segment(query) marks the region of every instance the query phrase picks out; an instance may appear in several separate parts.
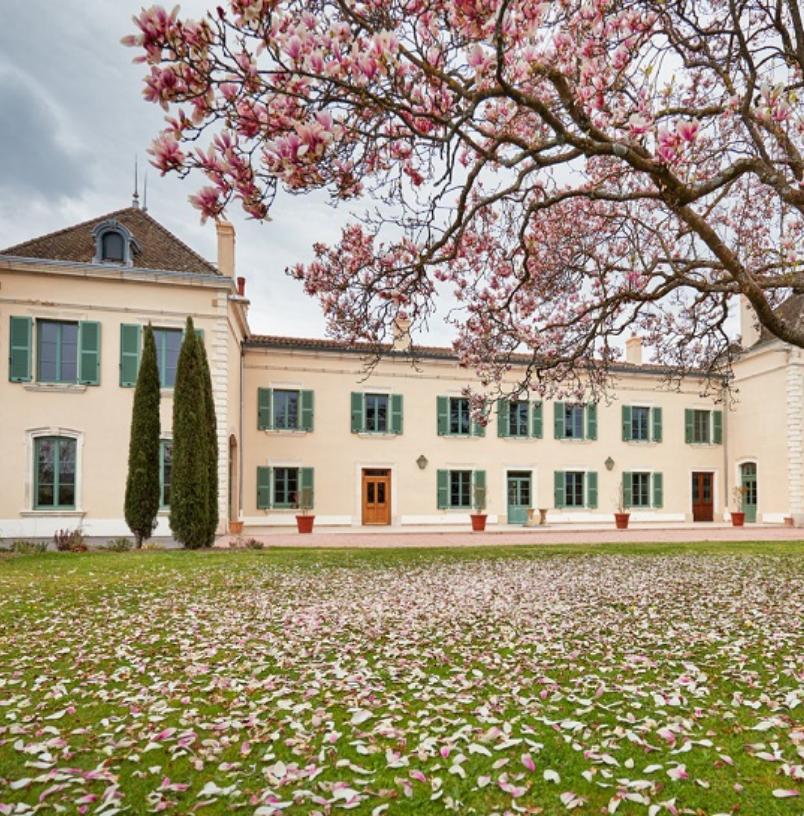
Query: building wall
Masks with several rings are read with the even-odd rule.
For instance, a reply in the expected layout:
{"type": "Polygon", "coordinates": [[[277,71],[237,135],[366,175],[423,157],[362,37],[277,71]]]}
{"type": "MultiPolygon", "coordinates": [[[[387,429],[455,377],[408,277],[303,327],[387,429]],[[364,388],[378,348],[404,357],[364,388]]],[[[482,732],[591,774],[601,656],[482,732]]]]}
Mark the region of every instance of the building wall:
{"type": "Polygon", "coordinates": [[[741,466],[747,463],[756,463],[758,490],[757,521],[780,522],[794,512],[804,512],[802,497],[802,394],[804,390],[804,372],[800,351],[793,351],[780,342],[770,342],[758,347],[735,364],[736,388],[734,410],[729,413],[728,450],[729,465],[727,473],[730,509],[735,507],[734,488],[741,483],[741,466]]]}
{"type": "Polygon", "coordinates": [[[385,360],[366,380],[359,355],[338,350],[305,348],[302,342],[297,348],[248,345],[245,352],[244,433],[247,439],[244,467],[244,520],[249,527],[293,524],[294,509],[261,509],[257,507],[257,467],[312,467],[315,475],[315,512],[318,524],[361,525],[361,475],[364,468],[388,468],[392,475],[392,524],[467,524],[469,511],[437,509],[437,471],[444,469],[484,470],[486,474],[489,522],[507,522],[507,472],[530,471],[533,482],[532,507],[549,509],[549,521],[610,521],[617,504],[618,486],[624,472],[660,472],[663,477],[663,507],[631,510],[633,520],[680,521],[692,519],[692,472],[704,471],[713,475],[714,519],[723,519],[726,503],[724,492],[725,446],[685,443],[685,409],[716,410],[714,403],[700,398],[696,384],[691,383],[679,392],[661,389],[657,374],[622,373],[613,403],[598,405],[597,441],[555,440],[552,402],[543,407],[543,435],[541,439],[498,438],[496,412],[492,413],[485,437],[441,437],[437,431],[437,397],[460,396],[470,377],[451,360],[423,358],[416,369],[403,359],[385,360]],[[259,388],[312,390],[314,394],[314,428],[312,432],[257,430],[259,388]],[[403,396],[404,425],[402,434],[351,433],[351,392],[397,393],[403,396]],[[556,471],[597,472],[598,500],[596,509],[555,509],[554,482],[556,471]],[[662,408],[662,442],[623,442],[622,406],[632,404],[662,408]],[[423,470],[416,463],[421,455],[429,461],[423,470]],[[604,464],[609,457],[614,462],[611,471],[604,464]]]}
{"type": "MultiPolygon", "coordinates": [[[[169,274],[31,261],[4,261],[0,266],[0,350],[5,370],[0,377],[0,458],[4,469],[0,485],[0,536],[7,539],[20,536],[51,536],[55,530],[80,526],[87,535],[112,536],[129,534],[123,516],[130,425],[134,388],[120,386],[120,324],[151,324],[155,327],[182,329],[189,313],[202,331],[213,374],[213,387],[219,420],[221,520],[227,519],[228,435],[238,430],[233,402],[239,407],[239,340],[227,296],[234,289],[230,279],[217,276],[169,274]],[[36,382],[35,358],[32,383],[9,382],[8,364],[10,316],[67,321],[98,321],[101,325],[100,385],[61,385],[36,382]],[[46,430],[57,436],[65,432],[78,434],[78,489],[76,511],[33,510],[33,470],[32,433],[46,430]]],[[[162,436],[169,439],[172,425],[172,389],[163,389],[161,404],[162,436]]],[[[161,513],[156,535],[169,535],[167,512],[161,513]]]]}

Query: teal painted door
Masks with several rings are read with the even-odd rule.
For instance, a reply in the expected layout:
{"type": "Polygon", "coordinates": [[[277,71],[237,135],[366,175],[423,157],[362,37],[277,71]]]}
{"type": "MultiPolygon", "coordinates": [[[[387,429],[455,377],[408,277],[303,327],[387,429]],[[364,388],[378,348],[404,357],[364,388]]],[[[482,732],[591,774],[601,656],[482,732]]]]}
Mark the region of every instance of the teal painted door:
{"type": "Polygon", "coordinates": [[[512,472],[508,472],[507,483],[508,505],[507,518],[508,524],[525,524],[528,519],[528,511],[532,505],[532,485],[530,472],[512,472]]]}
{"type": "Polygon", "coordinates": [[[746,522],[756,522],[758,498],[757,468],[756,463],[749,462],[740,466],[741,481],[741,485],[743,489],[743,507],[746,522]]]}

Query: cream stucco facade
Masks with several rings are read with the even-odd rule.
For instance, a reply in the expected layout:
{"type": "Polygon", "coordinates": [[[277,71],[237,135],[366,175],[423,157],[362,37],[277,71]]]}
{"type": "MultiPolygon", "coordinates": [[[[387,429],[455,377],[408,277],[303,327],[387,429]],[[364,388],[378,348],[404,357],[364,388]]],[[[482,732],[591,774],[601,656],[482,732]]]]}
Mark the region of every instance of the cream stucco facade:
{"type": "MultiPolygon", "coordinates": [[[[471,378],[446,349],[421,348],[414,365],[402,342],[366,377],[362,352],[325,340],[251,335],[247,325],[247,302],[235,273],[234,232],[228,224],[218,224],[218,263],[209,265],[143,213],[130,209],[0,252],[0,340],[9,361],[0,382],[0,538],[49,537],[57,530],[80,527],[88,536],[126,535],[123,507],[133,389],[126,368],[127,344],[148,321],[166,336],[181,331],[189,314],[201,331],[209,358],[218,420],[221,535],[231,520],[242,520],[248,532],[294,524],[299,494],[310,498],[317,525],[467,525],[475,498],[483,494],[490,525],[523,524],[529,510],[546,509],[551,524],[610,521],[623,489],[633,520],[658,523],[728,519],[736,487],[744,484],[752,518],[769,523],[804,517],[804,352],[761,337],[736,365],[737,402],[728,408],[700,396],[700,384],[691,380],[675,391],[664,388],[661,369],[642,363],[639,343],[631,340],[610,401],[588,406],[534,399],[492,405],[485,431],[472,424],[463,393],[471,378]],[[42,447],[42,440],[65,440],[65,455],[75,456],[73,481],[61,497],[51,492],[42,457],[60,455],[42,447]],[[104,235],[118,229],[132,251],[112,258],[102,258],[104,235]],[[73,356],[78,342],[78,367],[53,376],[58,355],[73,356]]],[[[162,389],[162,426],[165,442],[171,439],[172,388],[162,389]]],[[[166,508],[155,535],[170,534],[166,508]]]]}

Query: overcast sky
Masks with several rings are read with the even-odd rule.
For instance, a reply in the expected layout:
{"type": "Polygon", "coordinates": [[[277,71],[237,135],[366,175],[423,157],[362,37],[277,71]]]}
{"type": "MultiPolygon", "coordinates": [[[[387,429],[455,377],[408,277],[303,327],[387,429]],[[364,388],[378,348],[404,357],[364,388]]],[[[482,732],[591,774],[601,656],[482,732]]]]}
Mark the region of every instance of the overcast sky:
{"type": "MultiPolygon", "coordinates": [[[[120,38],[136,31],[131,19],[147,2],[128,0],[29,0],[5,4],[0,38],[0,249],[131,205],[134,184],[134,159],[140,157],[140,201],[143,193],[142,171],[147,164],[146,148],[162,126],[163,109],[144,101],[141,94],[144,66],[131,63],[136,51],[120,45],[120,38]]],[[[229,215],[237,230],[237,274],[247,277],[247,294],[251,300],[250,322],[254,333],[323,338],[326,326],[317,304],[303,294],[301,285],[283,274],[287,266],[311,260],[313,241],[337,242],[346,214],[334,213],[323,200],[315,201],[307,197],[285,197],[272,212],[272,223],[248,222],[236,208],[229,215]]],[[[184,181],[172,176],[162,177],[149,166],[147,185],[148,213],[210,261],[216,258],[214,223],[200,224],[199,216],[186,199],[204,182],[201,177],[184,181]]],[[[189,0],[181,3],[182,14],[199,17],[213,0],[189,0]]],[[[422,342],[449,344],[449,333],[440,322],[422,342]]]]}

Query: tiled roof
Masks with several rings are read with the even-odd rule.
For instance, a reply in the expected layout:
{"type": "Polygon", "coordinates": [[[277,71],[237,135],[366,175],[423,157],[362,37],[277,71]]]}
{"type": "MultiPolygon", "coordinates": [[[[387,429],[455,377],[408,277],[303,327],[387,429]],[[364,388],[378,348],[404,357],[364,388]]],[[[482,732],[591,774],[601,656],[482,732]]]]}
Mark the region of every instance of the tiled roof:
{"type": "Polygon", "coordinates": [[[114,212],[68,228],[1,250],[0,254],[20,257],[73,262],[90,264],[95,256],[95,246],[92,232],[94,227],[107,220],[114,219],[129,230],[142,250],[134,255],[133,264],[137,268],[208,275],[220,274],[217,269],[179,239],[143,210],[132,207],[114,212]]]}
{"type": "MultiPolygon", "coordinates": [[[[804,322],[804,295],[798,294],[793,294],[778,306],[775,310],[776,314],[787,324],[796,327],[801,326],[804,322]]],[[[757,344],[771,341],[777,338],[771,331],[764,326],[760,326],[760,336],[757,344]]]]}
{"type": "MultiPolygon", "coordinates": [[[[303,338],[267,335],[253,335],[244,345],[253,348],[260,347],[318,351],[328,351],[338,353],[352,353],[364,355],[370,355],[377,352],[378,346],[365,342],[349,345],[337,340],[314,338],[303,338]]],[[[611,365],[611,370],[621,372],[661,374],[667,373],[669,369],[665,366],[650,363],[636,364],[621,361],[611,365]]],[[[411,350],[414,357],[443,359],[457,361],[457,355],[452,348],[425,346],[415,344],[411,350]]],[[[379,349],[384,354],[395,356],[409,356],[410,352],[404,349],[394,352],[389,344],[380,344],[379,349]]],[[[513,354],[510,362],[525,364],[531,361],[528,354],[513,354]]]]}

